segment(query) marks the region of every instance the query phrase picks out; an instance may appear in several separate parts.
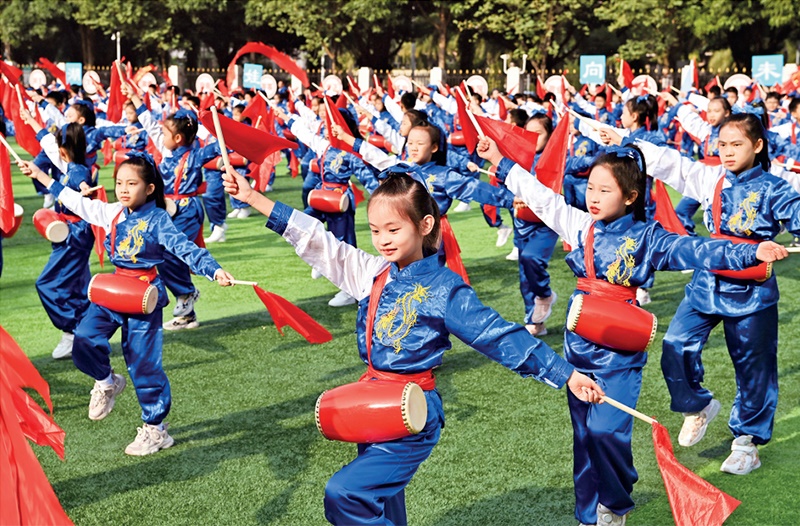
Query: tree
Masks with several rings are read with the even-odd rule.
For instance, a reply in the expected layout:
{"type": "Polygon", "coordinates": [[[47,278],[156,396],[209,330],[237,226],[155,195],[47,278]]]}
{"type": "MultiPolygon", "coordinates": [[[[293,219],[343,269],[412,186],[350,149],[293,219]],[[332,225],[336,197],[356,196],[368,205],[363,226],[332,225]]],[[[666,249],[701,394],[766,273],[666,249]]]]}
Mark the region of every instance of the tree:
{"type": "Polygon", "coordinates": [[[27,60],[27,56],[12,57],[12,50],[16,47],[27,47],[35,40],[53,43],[54,52],[58,45],[58,40],[68,40],[70,36],[62,31],[65,27],[69,28],[73,10],[73,6],[65,2],[54,2],[50,0],[11,0],[4,3],[0,11],[0,39],[4,44],[3,54],[8,58],[15,58],[19,61],[27,60]]]}

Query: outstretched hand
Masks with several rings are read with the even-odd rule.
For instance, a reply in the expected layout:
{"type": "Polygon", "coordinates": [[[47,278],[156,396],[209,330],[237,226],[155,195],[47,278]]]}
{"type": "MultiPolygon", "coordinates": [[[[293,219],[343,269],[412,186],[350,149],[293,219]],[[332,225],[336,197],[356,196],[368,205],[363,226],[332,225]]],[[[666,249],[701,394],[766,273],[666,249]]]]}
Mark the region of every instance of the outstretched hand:
{"type": "Polygon", "coordinates": [[[756,254],[757,260],[764,262],[772,262],[786,258],[789,254],[786,247],[772,241],[764,241],[758,245],[756,254]]]}
{"type": "Polygon", "coordinates": [[[587,376],[575,370],[568,380],[567,385],[571,392],[579,399],[585,402],[594,403],[603,403],[602,398],[605,394],[603,390],[592,380],[587,376]]]}
{"type": "Polygon", "coordinates": [[[497,166],[503,158],[503,157],[495,141],[488,137],[484,136],[479,141],[476,150],[481,158],[488,160],[494,165],[497,166]]]}
{"type": "Polygon", "coordinates": [[[598,132],[603,143],[607,145],[611,144],[619,146],[622,142],[622,137],[615,131],[610,128],[603,127],[598,132]]]}

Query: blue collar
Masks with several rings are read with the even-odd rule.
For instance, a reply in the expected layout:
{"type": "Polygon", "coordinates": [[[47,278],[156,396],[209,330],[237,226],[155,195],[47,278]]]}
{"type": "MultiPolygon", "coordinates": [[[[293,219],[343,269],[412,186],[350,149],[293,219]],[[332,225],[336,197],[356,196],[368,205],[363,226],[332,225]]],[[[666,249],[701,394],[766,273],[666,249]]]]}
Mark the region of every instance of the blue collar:
{"type": "Polygon", "coordinates": [[[620,232],[630,230],[636,223],[632,212],[610,222],[603,221],[599,221],[595,224],[600,232],[620,232]]]}
{"type": "Polygon", "coordinates": [[[399,270],[396,263],[391,263],[390,274],[393,280],[403,281],[417,278],[421,275],[429,274],[437,271],[440,267],[437,253],[412,263],[403,269],[399,270]]]}
{"type": "Polygon", "coordinates": [[[136,209],[126,217],[138,217],[146,214],[156,208],[156,201],[152,200],[147,202],[136,209]]]}
{"type": "Polygon", "coordinates": [[[731,184],[744,183],[752,180],[762,175],[763,174],[763,170],[760,165],[757,165],[752,168],[748,170],[741,172],[738,176],[730,171],[726,171],[725,176],[731,184]]]}

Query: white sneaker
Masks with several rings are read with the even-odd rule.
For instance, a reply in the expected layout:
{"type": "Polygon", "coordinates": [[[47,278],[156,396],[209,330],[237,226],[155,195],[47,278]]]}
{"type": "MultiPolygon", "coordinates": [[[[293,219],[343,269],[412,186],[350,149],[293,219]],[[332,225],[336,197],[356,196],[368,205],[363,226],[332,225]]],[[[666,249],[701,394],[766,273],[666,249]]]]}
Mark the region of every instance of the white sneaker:
{"type": "Polygon", "coordinates": [[[235,218],[239,217],[240,210],[243,210],[234,208],[231,212],[227,214],[227,218],[235,218]]]}
{"type": "Polygon", "coordinates": [[[515,246],[510,253],[505,257],[506,260],[513,261],[518,261],[519,259],[519,249],[515,246]]]}
{"type": "Polygon", "coordinates": [[[175,331],[186,329],[193,329],[199,327],[199,322],[198,322],[195,314],[191,314],[191,315],[175,317],[162,325],[164,330],[175,331]]]}
{"type": "Polygon", "coordinates": [[[466,212],[471,210],[471,206],[469,202],[465,202],[461,201],[452,211],[454,213],[466,212]]]}
{"type": "Polygon", "coordinates": [[[57,360],[71,357],[73,345],[74,337],[73,333],[64,332],[59,343],[55,348],[52,353],[52,357],[57,360]]]}
{"type": "Polygon", "coordinates": [[[637,288],[636,297],[638,304],[642,306],[649,304],[652,302],[651,298],[647,289],[637,288]]]}
{"type": "Polygon", "coordinates": [[[110,387],[105,387],[100,382],[96,381],[91,393],[88,415],[90,419],[95,421],[104,419],[113,409],[115,402],[115,397],[122,392],[126,385],[126,380],[124,376],[118,374],[112,373],[113,385],[110,387]]]}
{"type": "Polygon", "coordinates": [[[315,280],[320,278],[321,276],[322,278],[322,273],[316,269],[314,268],[312,268],[311,274],[311,278],[315,280]]]}
{"type": "Polygon", "coordinates": [[[339,291],[327,304],[332,307],[341,307],[357,303],[355,299],[344,291],[339,291]]]}
{"type": "Polygon", "coordinates": [[[137,435],[135,440],[125,448],[125,453],[134,456],[143,456],[155,453],[162,449],[170,448],[174,444],[174,440],[167,432],[168,424],[164,424],[164,430],[159,430],[157,426],[144,423],[142,427],[137,428],[137,435]]]}
{"type": "Polygon", "coordinates": [[[534,310],[531,319],[532,323],[537,324],[543,323],[552,315],[552,307],[557,300],[557,295],[553,290],[548,298],[535,297],[534,304],[534,310]]]}
{"type": "Polygon", "coordinates": [[[273,186],[270,184],[268,184],[265,188],[264,193],[271,192],[273,191],[273,186]]]}
{"type": "Polygon", "coordinates": [[[198,288],[193,293],[182,295],[176,297],[176,304],[173,310],[173,316],[185,316],[193,312],[194,305],[199,298],[200,292],[198,288]]]}
{"type": "Polygon", "coordinates": [[[497,236],[496,247],[501,247],[505,245],[513,232],[512,228],[506,225],[500,225],[497,230],[497,236]]]}
{"type": "Polygon", "coordinates": [[[720,471],[738,475],[745,475],[761,466],[757,448],[752,442],[752,435],[745,435],[737,438],[733,441],[731,448],[732,452],[722,465],[720,471]]]}
{"type": "Polygon", "coordinates": [[[598,502],[597,511],[597,526],[623,526],[626,524],[627,514],[622,516],[617,515],[608,508],[598,502]]]}
{"type": "Polygon", "coordinates": [[[547,335],[547,331],[546,326],[542,323],[533,323],[529,324],[526,324],[525,327],[531,335],[538,337],[542,336],[547,335]]]}
{"type": "Polygon", "coordinates": [[[682,447],[689,447],[699,442],[704,436],[706,432],[708,424],[717,416],[721,406],[720,402],[716,399],[712,399],[707,406],[697,413],[684,413],[685,419],[679,435],[678,442],[682,447]]]}
{"type": "Polygon", "coordinates": [[[48,209],[53,207],[55,203],[55,198],[52,194],[48,193],[44,195],[43,208],[44,208],[48,209]]]}
{"type": "Polygon", "coordinates": [[[226,241],[226,236],[227,224],[223,224],[222,226],[216,225],[213,226],[212,231],[209,237],[204,238],[205,243],[224,242],[226,241]]]}
{"type": "Polygon", "coordinates": [[[248,218],[251,214],[251,209],[248,205],[248,207],[239,209],[239,212],[237,216],[238,219],[243,219],[248,218]]]}

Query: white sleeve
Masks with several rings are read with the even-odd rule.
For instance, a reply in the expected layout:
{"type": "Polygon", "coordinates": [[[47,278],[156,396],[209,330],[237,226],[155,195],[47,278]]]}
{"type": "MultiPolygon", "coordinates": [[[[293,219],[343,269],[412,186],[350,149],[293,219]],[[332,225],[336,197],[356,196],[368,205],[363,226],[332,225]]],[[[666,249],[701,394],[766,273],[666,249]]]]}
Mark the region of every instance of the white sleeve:
{"type": "Polygon", "coordinates": [[[457,101],[452,97],[447,97],[437,91],[432,94],[432,101],[449,114],[453,114],[453,115],[457,113],[457,101]]]}
{"type": "Polygon", "coordinates": [[[403,116],[403,111],[397,103],[386,94],[383,99],[384,107],[396,121],[396,122],[401,123],[403,116]]]}
{"type": "Polygon", "coordinates": [[[171,151],[164,147],[163,134],[161,126],[152,116],[151,112],[146,110],[137,116],[139,121],[156,147],[163,156],[171,156],[171,151]]]}
{"type": "Polygon", "coordinates": [[[45,108],[40,108],[42,116],[45,122],[50,121],[59,128],[63,127],[63,125],[67,123],[64,114],[59,111],[56,107],[48,103],[43,107],[45,108]]]}
{"type": "MultiPolygon", "coordinates": [[[[770,169],[770,173],[785,180],[800,194],[800,174],[794,172],[790,170],[786,170],[783,166],[779,166],[776,162],[772,162],[770,169]]],[[[790,159],[786,159],[786,164],[793,163],[795,162],[790,159]]]]}
{"type": "Polygon", "coordinates": [[[293,135],[301,142],[313,150],[318,157],[321,157],[330,145],[329,141],[328,141],[321,136],[313,132],[309,127],[306,122],[295,118],[292,122],[290,129],[293,135]]]}
{"type": "Polygon", "coordinates": [[[399,163],[399,156],[390,156],[380,149],[371,144],[364,139],[358,152],[362,157],[363,161],[381,171],[385,170],[399,163]]]}
{"type": "MultiPolygon", "coordinates": [[[[708,166],[683,156],[673,148],[660,146],[641,140],[636,140],[636,146],[640,148],[644,154],[647,171],[649,175],[664,182],[685,196],[700,202],[704,209],[708,208],[713,201],[714,191],[719,178],[724,176],[724,168],[720,166],[708,166]]],[[[731,186],[726,180],[722,187],[731,186]]]]}
{"type": "Polygon", "coordinates": [[[106,203],[96,199],[90,199],[67,187],[64,187],[57,197],[61,202],[65,206],[84,220],[93,225],[99,226],[107,230],[110,229],[111,223],[123,207],[122,203],[106,203]]]}
{"type": "Polygon", "coordinates": [[[786,122],[786,123],[771,128],[768,130],[777,134],[784,140],[791,138],[791,132],[792,122],[786,122]]]}
{"type": "Polygon", "coordinates": [[[313,111],[305,105],[302,101],[299,100],[294,103],[295,108],[300,116],[302,118],[306,121],[312,121],[316,120],[317,116],[313,111]]]}
{"type": "Polygon", "coordinates": [[[577,247],[583,239],[579,239],[580,234],[585,236],[592,221],[591,216],[586,212],[568,205],[563,196],[554,192],[543,184],[533,175],[518,165],[515,165],[509,172],[505,184],[516,196],[524,201],[539,218],[573,247],[577,247]]]}
{"type": "Polygon", "coordinates": [[[700,95],[696,93],[690,93],[688,97],[688,101],[702,111],[707,111],[708,108],[709,100],[707,97],[700,95]]]}
{"type": "Polygon", "coordinates": [[[396,153],[401,153],[405,139],[398,131],[394,129],[383,119],[378,119],[373,125],[375,131],[388,140],[392,145],[396,153]]]}
{"type": "Polygon", "coordinates": [[[596,128],[606,128],[614,131],[621,137],[626,137],[630,134],[630,130],[622,128],[615,128],[599,121],[582,116],[579,116],[579,129],[580,133],[601,146],[605,146],[600,137],[600,135],[596,128]]]}
{"type": "Polygon", "coordinates": [[[370,295],[374,277],[389,264],[384,258],[372,255],[337,239],[334,235],[326,230],[323,223],[294,209],[282,236],[293,245],[298,256],[342,290],[359,301],[370,295]]]}
{"type": "Polygon", "coordinates": [[[574,100],[581,110],[591,115],[595,115],[597,113],[597,109],[594,104],[587,102],[579,93],[574,96],[574,100]]]}
{"type": "Polygon", "coordinates": [[[706,122],[688,106],[682,105],[678,110],[676,119],[681,125],[688,134],[702,142],[711,134],[711,126],[706,122]]]}
{"type": "Polygon", "coordinates": [[[60,156],[60,151],[55,136],[51,133],[49,133],[43,137],[40,142],[43,150],[51,162],[57,169],[63,173],[66,173],[68,167],[68,163],[62,160],[60,156]]]}

